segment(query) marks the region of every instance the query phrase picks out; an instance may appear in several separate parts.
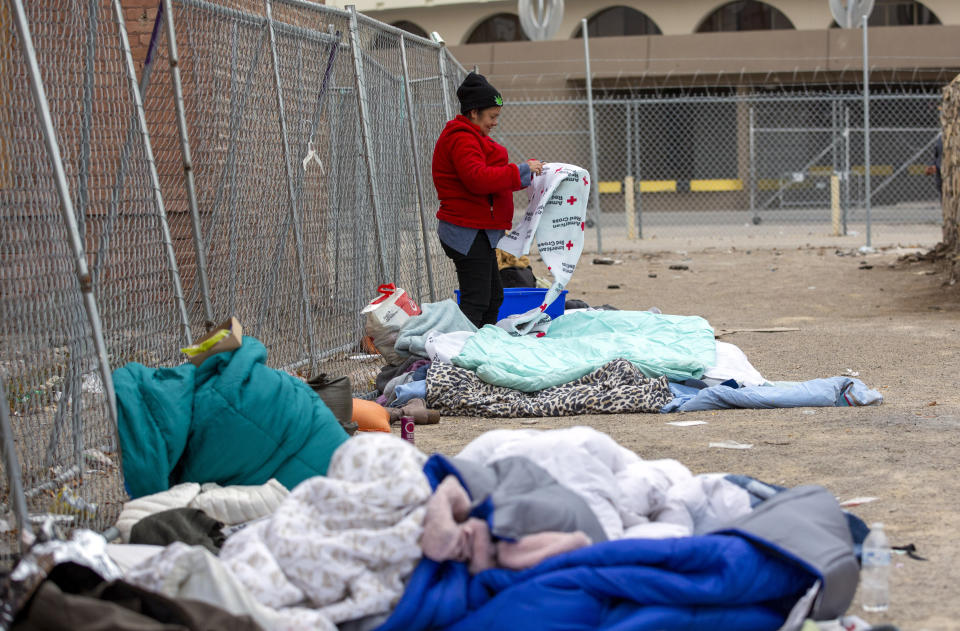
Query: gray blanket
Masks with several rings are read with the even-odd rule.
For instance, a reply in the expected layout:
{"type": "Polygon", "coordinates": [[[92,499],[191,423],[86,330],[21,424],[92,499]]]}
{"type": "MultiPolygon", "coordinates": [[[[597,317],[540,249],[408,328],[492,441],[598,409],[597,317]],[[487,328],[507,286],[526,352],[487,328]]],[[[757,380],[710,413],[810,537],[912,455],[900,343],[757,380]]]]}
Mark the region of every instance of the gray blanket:
{"type": "Polygon", "coordinates": [[[521,456],[512,456],[497,461],[487,466],[455,457],[449,459],[456,469],[458,477],[473,499],[474,508],[481,505],[481,513],[485,512],[492,536],[500,539],[517,540],[527,535],[544,532],[584,532],[594,543],[606,541],[607,537],[599,521],[583,498],[558,482],[544,469],[529,459],[521,456]]]}
{"type": "Polygon", "coordinates": [[[469,321],[454,301],[449,299],[434,303],[429,303],[422,305],[422,313],[418,316],[410,318],[403,324],[398,334],[394,348],[397,353],[403,356],[412,355],[426,357],[425,344],[428,332],[435,331],[442,333],[449,333],[459,331],[465,331],[476,332],[477,328],[469,321]]]}

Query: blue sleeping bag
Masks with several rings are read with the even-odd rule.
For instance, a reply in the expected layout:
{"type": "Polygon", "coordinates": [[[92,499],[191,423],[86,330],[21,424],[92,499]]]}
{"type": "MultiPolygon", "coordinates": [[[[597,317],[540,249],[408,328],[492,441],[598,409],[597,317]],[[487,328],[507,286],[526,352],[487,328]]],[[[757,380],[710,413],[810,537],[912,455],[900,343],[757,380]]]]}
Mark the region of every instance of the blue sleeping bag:
{"type": "MultiPolygon", "coordinates": [[[[818,486],[800,486],[774,494],[745,515],[714,534],[670,539],[624,539],[599,543],[544,560],[529,570],[491,569],[472,576],[463,562],[420,560],[397,607],[378,631],[423,631],[439,629],[450,631],[595,631],[774,631],[784,626],[795,630],[808,615],[819,620],[836,618],[847,610],[856,592],[859,569],[847,520],[830,491],[818,486]]],[[[439,463],[433,459],[424,470],[434,488],[447,473],[462,477],[451,460],[439,463]]]]}
{"type": "Polygon", "coordinates": [[[524,630],[689,630],[775,630],[782,624],[794,601],[814,583],[815,575],[734,535],[708,535],[664,540],[630,539],[601,543],[549,559],[527,571],[493,569],[471,577],[463,563],[420,561],[396,610],[379,631],[418,631],[432,629],[491,631],[524,630]]]}

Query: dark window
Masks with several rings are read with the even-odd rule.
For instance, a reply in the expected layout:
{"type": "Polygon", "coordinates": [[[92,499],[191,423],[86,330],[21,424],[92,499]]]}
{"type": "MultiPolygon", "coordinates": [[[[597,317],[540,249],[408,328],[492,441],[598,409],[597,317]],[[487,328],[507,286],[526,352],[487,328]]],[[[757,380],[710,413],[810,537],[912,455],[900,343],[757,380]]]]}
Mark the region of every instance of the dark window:
{"type": "Polygon", "coordinates": [[[409,33],[425,38],[429,38],[428,33],[418,25],[412,22],[403,20],[392,23],[392,26],[403,30],[409,33]]]}
{"type": "MultiPolygon", "coordinates": [[[[689,98],[664,102],[659,99],[640,100],[634,109],[635,121],[632,127],[636,139],[634,166],[643,179],[685,180],[698,179],[737,178],[737,103],[727,100],[702,102],[698,100],[699,91],[688,89],[686,93],[689,98]]],[[[729,90],[714,90],[714,94],[729,92],[729,90]]]]}
{"type": "Polygon", "coordinates": [[[528,37],[524,33],[517,15],[502,13],[486,19],[477,26],[466,40],[466,44],[477,43],[520,41],[528,41],[528,37]]]}
{"type": "MultiPolygon", "coordinates": [[[[868,21],[869,26],[935,25],[942,23],[936,14],[919,2],[900,0],[876,0],[874,7],[868,21]]],[[[838,28],[838,24],[834,21],[830,28],[838,28]]]]}
{"type": "Polygon", "coordinates": [[[793,25],[785,15],[775,8],[765,3],[753,0],[741,0],[724,5],[717,9],[705,19],[697,29],[698,33],[713,32],[790,29],[794,29],[793,25]]]}
{"type": "MultiPolygon", "coordinates": [[[[588,19],[588,33],[590,37],[649,35],[658,35],[663,33],[656,23],[643,13],[632,8],[623,6],[615,6],[603,10],[588,19]]],[[[582,38],[582,26],[576,30],[574,38],[582,38]]]]}

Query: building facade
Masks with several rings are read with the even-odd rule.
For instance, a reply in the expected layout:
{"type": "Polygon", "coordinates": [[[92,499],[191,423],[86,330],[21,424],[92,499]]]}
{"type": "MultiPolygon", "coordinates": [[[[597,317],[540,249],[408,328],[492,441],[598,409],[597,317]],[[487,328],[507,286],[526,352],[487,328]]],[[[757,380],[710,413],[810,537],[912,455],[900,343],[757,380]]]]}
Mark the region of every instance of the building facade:
{"type": "MultiPolygon", "coordinates": [[[[619,91],[658,88],[733,85],[857,84],[862,46],[860,31],[836,29],[827,0],[737,0],[567,0],[560,29],[549,41],[529,42],[520,26],[515,1],[465,2],[458,0],[357,0],[356,8],[370,16],[419,34],[439,33],[455,55],[467,68],[475,65],[509,96],[537,98],[563,93],[583,85],[584,73],[581,18],[588,21],[595,88],[619,91]]],[[[873,80],[924,83],[946,83],[960,66],[960,3],[955,0],[877,0],[870,19],[873,80]]]]}

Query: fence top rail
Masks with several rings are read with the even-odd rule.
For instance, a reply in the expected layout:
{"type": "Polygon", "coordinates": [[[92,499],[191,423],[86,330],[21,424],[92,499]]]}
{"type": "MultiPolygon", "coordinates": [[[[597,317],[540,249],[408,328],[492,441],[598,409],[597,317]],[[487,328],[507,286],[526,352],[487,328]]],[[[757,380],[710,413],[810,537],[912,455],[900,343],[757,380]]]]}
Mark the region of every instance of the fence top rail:
{"type": "Polygon", "coordinates": [[[349,19],[349,12],[343,9],[313,2],[309,2],[305,0],[271,0],[278,5],[285,5],[310,11],[329,15],[344,19],[349,19]]]}
{"type": "MultiPolygon", "coordinates": [[[[815,95],[804,94],[792,95],[787,94],[773,95],[715,95],[668,97],[634,95],[614,98],[593,98],[594,105],[650,104],[677,103],[701,103],[706,102],[727,103],[789,102],[831,100],[862,102],[863,94],[822,93],[815,95]]],[[[512,106],[575,105],[587,105],[588,101],[584,98],[558,99],[546,99],[522,98],[505,101],[512,106]]],[[[922,101],[941,98],[940,92],[912,93],[896,94],[870,94],[871,101],[902,100],[906,99],[922,101]]]]}
{"type": "MultiPolygon", "coordinates": [[[[204,0],[175,0],[182,6],[198,9],[251,24],[255,26],[265,26],[268,22],[268,17],[255,14],[229,7],[220,6],[204,0]]],[[[294,35],[306,39],[325,44],[342,44],[341,40],[335,35],[320,30],[310,29],[290,24],[273,18],[273,26],[276,31],[289,35],[294,35]]]]}
{"type": "MultiPolygon", "coordinates": [[[[442,47],[442,45],[430,39],[424,38],[394,26],[382,22],[358,12],[357,13],[358,22],[371,26],[380,31],[393,34],[398,36],[409,42],[427,46],[431,48],[438,49],[442,47]]],[[[349,5],[351,8],[355,5],[349,5]]]]}
{"type": "MultiPolygon", "coordinates": [[[[354,6],[349,4],[347,9],[342,9],[305,0],[272,0],[276,5],[285,5],[347,20],[351,17],[349,7],[354,6]]],[[[431,39],[419,36],[388,24],[382,23],[361,13],[357,12],[358,20],[373,26],[379,30],[401,36],[413,43],[426,45],[435,49],[443,46],[431,39]]]]}
{"type": "MultiPolygon", "coordinates": [[[[837,131],[837,128],[823,127],[796,128],[789,127],[775,128],[777,127],[753,127],[753,132],[764,133],[833,133],[837,131]]],[[[872,126],[869,131],[878,133],[885,132],[938,133],[941,131],[938,127],[902,127],[880,126],[872,126]]],[[[854,132],[861,132],[866,129],[862,126],[851,126],[847,129],[854,132]]]]}

